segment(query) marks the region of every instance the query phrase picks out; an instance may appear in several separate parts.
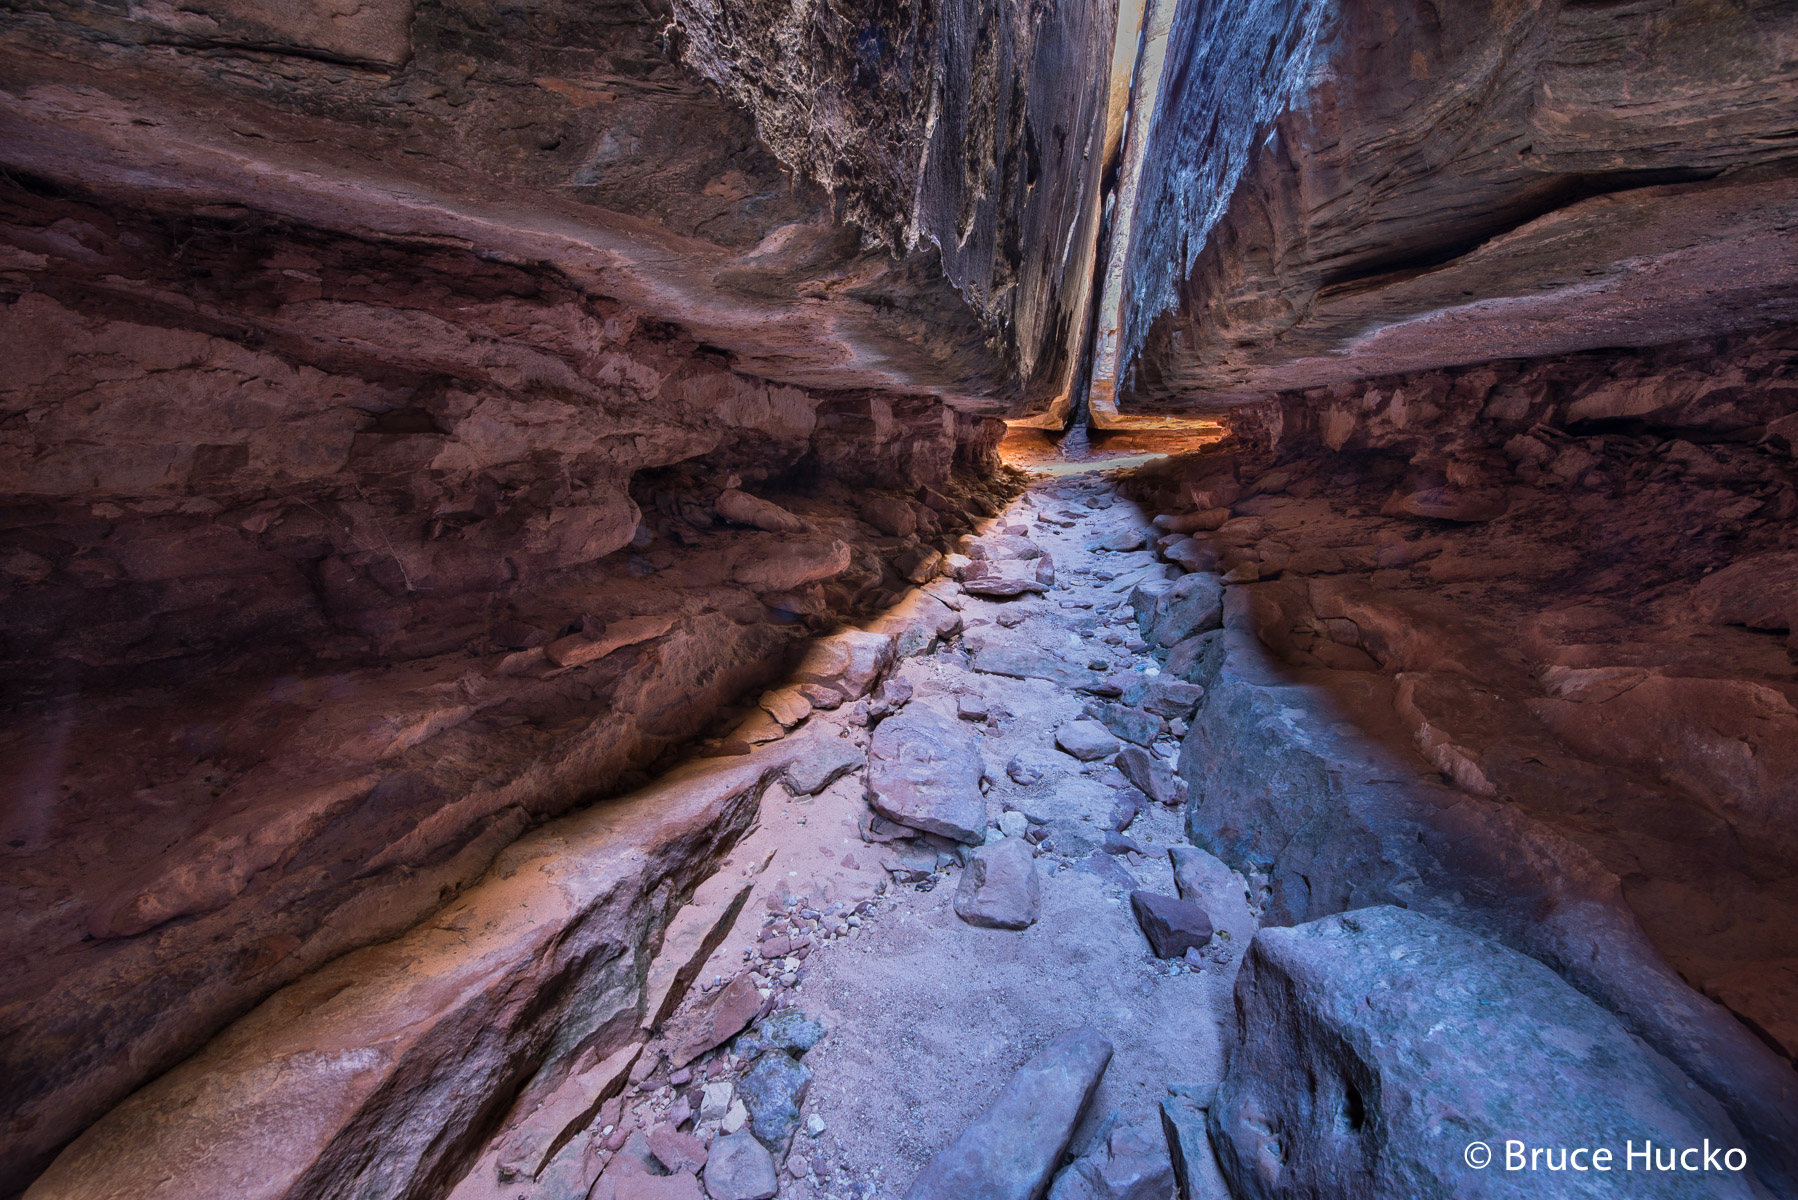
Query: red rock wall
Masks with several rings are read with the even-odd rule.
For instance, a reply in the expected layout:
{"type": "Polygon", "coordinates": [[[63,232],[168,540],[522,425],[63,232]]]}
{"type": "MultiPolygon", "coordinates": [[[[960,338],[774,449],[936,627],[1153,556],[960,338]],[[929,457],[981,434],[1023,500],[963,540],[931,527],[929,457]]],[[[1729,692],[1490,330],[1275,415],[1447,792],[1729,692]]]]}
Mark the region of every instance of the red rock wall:
{"type": "Polygon", "coordinates": [[[0,283],[0,339],[18,350],[0,388],[0,607],[5,609],[0,674],[9,701],[0,741],[8,794],[0,938],[13,969],[0,996],[5,1178],[16,1186],[85,1123],[274,989],[345,951],[402,932],[478,877],[499,850],[538,822],[631,784],[701,734],[728,730],[745,695],[780,674],[805,637],[894,600],[916,549],[942,545],[1011,485],[994,475],[998,424],[917,396],[811,391],[738,374],[727,356],[539,265],[498,262],[461,246],[347,239],[262,214],[184,218],[129,212],[15,186],[3,192],[8,256],[0,283]],[[726,490],[762,497],[777,508],[728,507],[726,490]]]}

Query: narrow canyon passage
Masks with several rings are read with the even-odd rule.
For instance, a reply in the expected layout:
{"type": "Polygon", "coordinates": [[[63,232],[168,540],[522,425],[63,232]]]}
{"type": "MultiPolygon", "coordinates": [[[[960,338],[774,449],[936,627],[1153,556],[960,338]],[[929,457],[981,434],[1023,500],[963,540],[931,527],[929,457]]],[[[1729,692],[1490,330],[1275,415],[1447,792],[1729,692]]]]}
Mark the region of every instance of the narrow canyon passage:
{"type": "Polygon", "coordinates": [[[1798,7],[1784,0],[1032,0],[7,0],[0,13],[0,1200],[1387,1200],[1394,1197],[1798,1197],[1798,7]]]}

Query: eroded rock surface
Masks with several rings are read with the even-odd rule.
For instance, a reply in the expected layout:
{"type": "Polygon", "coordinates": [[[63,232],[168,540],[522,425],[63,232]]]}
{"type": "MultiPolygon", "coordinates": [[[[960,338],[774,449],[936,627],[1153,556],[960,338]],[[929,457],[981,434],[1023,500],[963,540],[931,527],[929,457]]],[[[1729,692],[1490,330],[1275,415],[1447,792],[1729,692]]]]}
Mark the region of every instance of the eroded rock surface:
{"type": "MultiPolygon", "coordinates": [[[[1612,1016],[1538,962],[1417,913],[1381,906],[1257,934],[1237,981],[1241,1048],[1209,1108],[1212,1136],[1234,1196],[1255,1198],[1329,1194],[1371,1199],[1405,1194],[1512,1195],[1526,1175],[1504,1169],[1507,1141],[1533,1148],[1586,1146],[1585,1162],[1558,1168],[1540,1190],[1558,1195],[1604,1195],[1617,1185],[1592,1166],[1593,1147],[1610,1151],[1602,1165],[1622,1175],[1626,1147],[1716,1147],[1713,1163],[1744,1142],[1714,1101],[1641,1046],[1612,1016]],[[1493,1155],[1489,1165],[1466,1157],[1470,1143],[1482,1142],[1493,1155]]],[[[1761,1191],[1739,1170],[1650,1171],[1638,1160],[1628,1178],[1632,1195],[1750,1197],[1761,1191]]]]}
{"type": "Polygon", "coordinates": [[[1111,1057],[1112,1047],[1095,1029],[1083,1028],[1061,1035],[1017,1071],[980,1119],[930,1163],[908,1193],[909,1200],[1031,1200],[1043,1193],[1111,1057]]]}

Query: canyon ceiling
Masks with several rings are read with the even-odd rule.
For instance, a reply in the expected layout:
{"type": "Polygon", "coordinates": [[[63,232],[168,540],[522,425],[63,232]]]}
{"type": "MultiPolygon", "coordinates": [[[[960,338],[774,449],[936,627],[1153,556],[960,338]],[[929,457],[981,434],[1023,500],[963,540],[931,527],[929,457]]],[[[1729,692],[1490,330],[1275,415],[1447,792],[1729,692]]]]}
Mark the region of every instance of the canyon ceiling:
{"type": "MultiPolygon", "coordinates": [[[[920,593],[1027,485],[999,451],[1028,431],[1225,442],[1123,485],[1162,521],[1166,560],[1232,585],[1191,682],[1214,691],[1179,756],[1192,840],[1269,879],[1268,918],[1288,925],[1453,884],[1400,850],[1295,866],[1290,813],[1218,817],[1215,797],[1288,770],[1232,744],[1225,722],[1273,720],[1267,657],[1281,669],[1356,672],[1445,782],[1372,801],[1371,823],[1422,829],[1449,790],[1502,800],[1558,831],[1528,868],[1468,853],[1469,891],[1530,893],[1463,922],[1551,965],[1707,1090],[1752,1143],[1768,1188],[1798,1186],[1791,1004],[1798,995],[1794,883],[1798,681],[1779,635],[1793,630],[1798,398],[1798,7],[1784,0],[313,0],[5,0],[0,5],[0,755],[7,981],[0,985],[0,1197],[21,1192],[98,1119],[220,1038],[359,953],[395,946],[506,863],[547,861],[557,818],[639,788],[696,752],[734,759],[793,728],[745,699],[790,679],[822,713],[870,694],[901,657],[961,629],[960,618],[920,593]],[[1589,670],[1629,670],[1716,686],[1643,715],[1675,750],[1576,709],[1589,670]],[[1541,777],[1565,750],[1629,775],[1656,814],[1634,832],[1620,790],[1578,810],[1541,777]],[[1479,767],[1478,739],[1429,709],[1444,661],[1495,690],[1440,704],[1509,739],[1479,767]],[[1605,966],[1580,966],[1575,908],[1620,946],[1605,966]],[[881,631],[841,643],[830,671],[801,666],[848,623],[881,631]],[[1715,881],[1734,918],[1672,912],[1715,881]],[[1435,595],[1408,608],[1316,576],[1435,595]],[[1711,707],[1765,722],[1683,737],[1711,707]]],[[[787,760],[624,817],[652,867],[596,866],[594,900],[643,963],[787,760]]],[[[481,1079],[502,1100],[426,1109],[460,1131],[368,1194],[439,1196],[482,1150],[507,1105],[619,1031],[559,992],[481,1079]]],[[[321,1151],[284,1195],[353,1194],[350,1169],[321,1151]]],[[[1441,835],[1525,842],[1504,816],[1441,835]]],[[[1014,596],[1055,585],[1048,562],[1006,582],[1014,596]]],[[[1388,752],[1329,746],[1315,761],[1367,763],[1388,752]]]]}

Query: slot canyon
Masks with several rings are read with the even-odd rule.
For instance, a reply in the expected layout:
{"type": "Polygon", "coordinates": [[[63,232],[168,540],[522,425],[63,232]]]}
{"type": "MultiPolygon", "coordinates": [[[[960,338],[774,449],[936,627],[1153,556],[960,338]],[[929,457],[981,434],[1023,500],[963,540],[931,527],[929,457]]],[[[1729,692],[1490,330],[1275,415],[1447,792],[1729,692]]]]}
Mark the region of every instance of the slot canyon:
{"type": "Polygon", "coordinates": [[[4,0],[0,18],[0,1200],[1393,1200],[1459,1197],[1798,1197],[1798,4],[1750,0],[4,0]]]}

